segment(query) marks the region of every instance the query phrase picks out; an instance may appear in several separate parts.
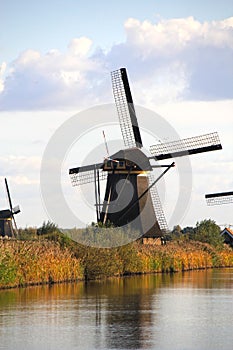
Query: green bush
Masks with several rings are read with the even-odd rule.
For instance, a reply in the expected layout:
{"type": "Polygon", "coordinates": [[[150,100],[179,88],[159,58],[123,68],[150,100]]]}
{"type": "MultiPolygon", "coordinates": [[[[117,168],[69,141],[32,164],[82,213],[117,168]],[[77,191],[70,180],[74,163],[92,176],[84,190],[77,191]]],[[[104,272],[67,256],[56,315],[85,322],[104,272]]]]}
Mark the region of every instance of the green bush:
{"type": "Polygon", "coordinates": [[[207,243],[215,247],[222,247],[223,245],[224,239],[220,234],[221,230],[219,226],[213,220],[209,219],[208,220],[204,220],[199,223],[199,221],[196,225],[195,232],[193,236],[193,239],[204,243],[207,243]]]}
{"type": "Polygon", "coordinates": [[[58,226],[56,224],[49,221],[45,222],[44,221],[41,227],[37,229],[37,234],[40,235],[44,235],[54,233],[58,233],[59,231],[58,226]]]}
{"type": "Polygon", "coordinates": [[[10,285],[15,283],[17,273],[17,269],[13,255],[12,255],[6,251],[5,250],[4,255],[1,256],[0,261],[0,286],[3,285],[10,285]]]}

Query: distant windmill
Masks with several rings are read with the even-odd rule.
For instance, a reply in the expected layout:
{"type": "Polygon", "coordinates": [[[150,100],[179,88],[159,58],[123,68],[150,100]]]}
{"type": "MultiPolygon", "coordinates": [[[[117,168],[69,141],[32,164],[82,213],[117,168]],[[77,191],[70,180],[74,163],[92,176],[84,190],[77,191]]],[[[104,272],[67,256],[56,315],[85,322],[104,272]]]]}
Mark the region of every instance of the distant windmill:
{"type": "Polygon", "coordinates": [[[150,147],[151,155],[148,157],[141,149],[143,146],[127,75],[126,69],[122,68],[111,73],[113,92],[121,129],[122,135],[126,149],[120,150],[116,153],[105,159],[103,163],[98,163],[90,165],[73,168],[69,170],[73,187],[93,182],[95,185],[95,190],[97,221],[103,223],[110,222],[117,226],[123,226],[132,222],[139,217],[141,234],[145,237],[156,237],[161,236],[169,229],[166,220],[155,184],[175,164],[165,165],[152,165],[149,161],[156,160],[162,160],[221,149],[222,147],[217,133],[213,133],[168,143],[162,143],[150,147]],[[99,181],[107,178],[107,182],[105,191],[104,202],[100,204],[100,188],[99,181]],[[155,180],[152,176],[152,172],[154,167],[166,167],[165,171],[155,180]],[[153,226],[149,229],[145,229],[147,221],[154,222],[153,226]]]}
{"type": "Polygon", "coordinates": [[[6,177],[5,179],[5,183],[6,189],[9,205],[9,209],[1,210],[0,211],[0,236],[3,236],[14,237],[16,233],[17,236],[17,227],[14,215],[19,213],[20,209],[18,205],[14,207],[12,206],[12,202],[10,194],[9,188],[6,177]],[[13,221],[13,226],[12,224],[13,221]],[[13,227],[14,224],[14,229],[13,227]]]}
{"type": "Polygon", "coordinates": [[[223,192],[207,194],[205,196],[207,203],[208,206],[219,205],[233,203],[233,191],[228,191],[230,192],[223,192]]]}

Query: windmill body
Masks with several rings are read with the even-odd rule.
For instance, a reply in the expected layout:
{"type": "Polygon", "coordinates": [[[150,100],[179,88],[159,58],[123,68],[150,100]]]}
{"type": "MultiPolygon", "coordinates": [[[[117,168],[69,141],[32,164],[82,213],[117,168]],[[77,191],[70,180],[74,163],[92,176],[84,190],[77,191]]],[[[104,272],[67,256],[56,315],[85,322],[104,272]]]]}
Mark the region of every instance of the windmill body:
{"type": "Polygon", "coordinates": [[[9,187],[7,181],[7,179],[5,179],[5,183],[8,200],[10,209],[6,209],[0,210],[0,236],[5,237],[14,237],[16,232],[17,235],[17,228],[15,220],[14,215],[19,213],[20,209],[18,205],[14,207],[12,206],[12,202],[10,194],[9,187]]]}
{"type": "Polygon", "coordinates": [[[105,159],[103,163],[99,163],[73,168],[69,170],[73,187],[93,182],[95,185],[95,190],[97,221],[105,224],[109,222],[116,226],[122,226],[129,225],[133,228],[140,229],[142,237],[156,237],[161,236],[168,231],[168,227],[158,193],[155,184],[170,168],[174,166],[174,162],[168,165],[151,165],[151,161],[163,160],[193,154],[201,153],[209,151],[218,150],[222,148],[217,133],[208,134],[182,140],[151,146],[150,150],[151,154],[149,157],[142,151],[143,144],[136,116],[135,110],[128,80],[127,73],[125,68],[111,72],[113,93],[114,97],[124,144],[126,148],[117,152],[105,159]],[[107,179],[103,204],[100,201],[100,191],[99,180],[107,179]],[[157,179],[153,179],[153,167],[160,167],[165,169],[157,179]]]}
{"type": "Polygon", "coordinates": [[[103,171],[107,172],[107,181],[105,195],[101,213],[100,214],[100,221],[105,224],[105,223],[109,222],[116,226],[124,226],[130,224],[132,229],[139,230],[144,233],[145,221],[149,220],[154,223],[150,229],[157,235],[161,235],[161,232],[158,226],[149,190],[141,199],[140,197],[147,189],[149,185],[147,176],[144,175],[153,170],[152,167],[147,156],[142,151],[140,148],[135,147],[122,150],[114,154],[108,159],[105,160],[103,166],[103,171]]]}
{"type": "Polygon", "coordinates": [[[12,237],[13,235],[12,218],[11,211],[7,209],[3,210],[0,210],[0,236],[5,236],[12,237]]]}

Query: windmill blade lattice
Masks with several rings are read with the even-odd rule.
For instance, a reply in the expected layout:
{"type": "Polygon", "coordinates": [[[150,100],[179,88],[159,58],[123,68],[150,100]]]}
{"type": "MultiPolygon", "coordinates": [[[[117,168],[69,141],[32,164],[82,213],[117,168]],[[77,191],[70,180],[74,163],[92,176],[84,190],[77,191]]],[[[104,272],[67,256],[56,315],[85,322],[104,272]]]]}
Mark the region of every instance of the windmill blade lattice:
{"type": "Polygon", "coordinates": [[[158,160],[161,160],[175,157],[179,157],[194,154],[223,149],[222,148],[219,137],[217,132],[213,132],[215,133],[206,134],[181,140],[173,141],[168,143],[164,143],[150,146],[150,150],[151,154],[158,160]]]}
{"type": "Polygon", "coordinates": [[[99,180],[106,180],[107,178],[107,173],[102,171],[101,166],[102,168],[103,163],[100,163],[96,164],[74,168],[69,170],[69,174],[71,179],[72,186],[78,186],[89,183],[94,183],[95,181],[95,176],[94,172],[99,169],[99,180]]]}
{"type": "MultiPolygon", "coordinates": [[[[150,193],[153,206],[157,221],[161,230],[161,231],[165,232],[165,233],[169,231],[168,225],[166,220],[165,216],[160,199],[156,185],[153,185],[150,189],[150,193]]],[[[153,174],[154,173],[150,173],[148,176],[149,186],[155,181],[153,174]]]]}
{"type": "Polygon", "coordinates": [[[140,133],[137,121],[135,110],[129,85],[126,70],[125,68],[121,68],[121,69],[111,72],[112,85],[115,102],[119,119],[122,134],[124,143],[125,146],[129,148],[137,147],[142,148],[142,142],[140,133]]]}
{"type": "Polygon", "coordinates": [[[225,192],[219,193],[207,194],[205,195],[206,201],[208,206],[219,205],[233,203],[233,191],[229,192],[225,192]]]}

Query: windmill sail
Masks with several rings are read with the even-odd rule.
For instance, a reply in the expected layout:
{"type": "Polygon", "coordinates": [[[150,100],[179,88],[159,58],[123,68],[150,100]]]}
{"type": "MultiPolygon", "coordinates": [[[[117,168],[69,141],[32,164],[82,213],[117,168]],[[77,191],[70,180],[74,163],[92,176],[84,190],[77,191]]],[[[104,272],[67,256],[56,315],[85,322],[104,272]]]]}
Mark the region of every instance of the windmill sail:
{"type": "MultiPolygon", "coordinates": [[[[171,142],[154,145],[150,146],[150,151],[153,156],[158,160],[160,160],[177,157],[212,151],[222,149],[219,137],[216,131],[215,133],[206,134],[195,137],[185,139],[171,142]]],[[[149,157],[152,158],[154,157],[149,157]]]]}
{"type": "Polygon", "coordinates": [[[206,194],[205,196],[207,203],[208,206],[217,205],[232,203],[233,203],[233,191],[229,191],[231,192],[224,192],[218,193],[206,194]]]}
{"type": "Polygon", "coordinates": [[[129,84],[126,69],[122,67],[121,69],[111,72],[112,83],[113,93],[118,114],[120,123],[121,130],[125,146],[129,148],[135,147],[142,148],[142,142],[139,128],[137,120],[134,106],[129,84]]]}
{"type": "Polygon", "coordinates": [[[12,208],[12,203],[10,193],[9,188],[6,177],[5,179],[5,183],[7,195],[10,209],[12,213],[13,206],[12,208]]]}
{"type": "Polygon", "coordinates": [[[101,167],[103,166],[103,163],[99,163],[95,164],[73,168],[69,170],[69,174],[71,178],[72,187],[73,186],[77,186],[89,183],[94,183],[95,181],[95,171],[99,169],[99,180],[105,180],[107,177],[107,173],[102,171],[101,167]]]}
{"type": "MultiPolygon", "coordinates": [[[[158,222],[160,228],[162,232],[168,232],[169,230],[168,226],[163,209],[158,192],[156,185],[153,185],[150,189],[150,193],[153,206],[156,218],[158,222]]],[[[154,179],[153,173],[150,173],[148,176],[149,185],[151,186],[155,180],[154,179]]]]}

